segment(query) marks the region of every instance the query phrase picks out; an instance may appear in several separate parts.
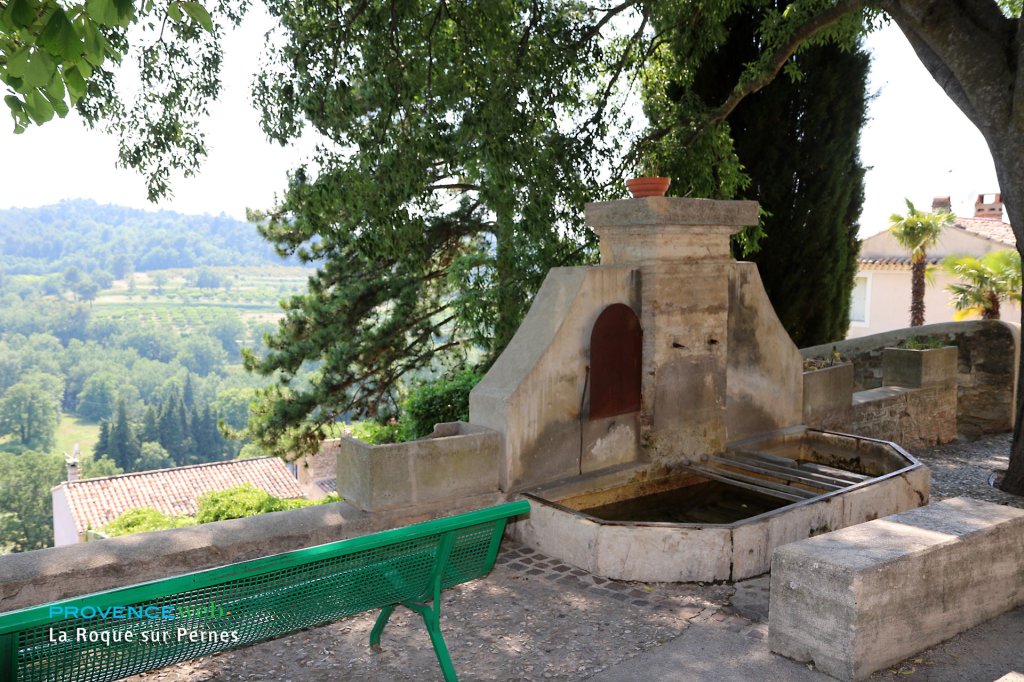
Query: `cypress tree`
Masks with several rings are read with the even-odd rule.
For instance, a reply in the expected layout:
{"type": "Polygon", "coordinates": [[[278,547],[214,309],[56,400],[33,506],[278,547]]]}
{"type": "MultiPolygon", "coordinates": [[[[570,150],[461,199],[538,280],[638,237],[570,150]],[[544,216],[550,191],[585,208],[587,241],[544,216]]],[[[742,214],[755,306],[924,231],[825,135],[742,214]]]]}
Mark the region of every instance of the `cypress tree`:
{"type": "Polygon", "coordinates": [[[94,459],[98,459],[104,455],[109,454],[109,436],[110,424],[106,419],[100,421],[98,438],[96,443],[93,448],[94,459]]]}
{"type": "Polygon", "coordinates": [[[195,414],[198,412],[195,400],[194,390],[190,372],[186,372],[182,395],[182,401],[186,411],[190,414],[195,414]]]}
{"type": "Polygon", "coordinates": [[[150,442],[159,443],[159,431],[157,413],[155,408],[150,404],[145,411],[139,440],[143,443],[150,442]]]}
{"type": "Polygon", "coordinates": [[[140,455],[139,446],[128,418],[124,400],[119,400],[114,419],[109,429],[108,442],[108,453],[116,465],[126,471],[133,471],[136,458],[140,455]]]}
{"type": "Polygon", "coordinates": [[[208,404],[203,411],[195,418],[193,432],[197,457],[202,462],[219,461],[225,450],[226,443],[217,426],[217,418],[208,404]]]}
{"type": "MultiPolygon", "coordinates": [[[[736,152],[751,181],[738,198],[756,199],[769,214],[764,220],[760,250],[749,257],[757,264],[767,293],[783,325],[798,346],[805,347],[844,338],[848,330],[850,301],[859,250],[857,221],[863,201],[864,169],[859,160],[859,133],[866,119],[866,94],[869,57],[862,49],[844,51],[832,44],[805,49],[792,59],[803,77],[798,81],[782,75],[760,92],[745,99],[728,118],[736,152]]],[[[730,20],[728,39],[697,75],[694,88],[704,101],[714,104],[723,101],[746,63],[754,61],[759,53],[756,31],[760,18],[749,13],[730,20]]]]}
{"type": "Polygon", "coordinates": [[[177,402],[175,410],[178,427],[182,436],[181,448],[183,453],[183,459],[185,463],[192,464],[203,461],[196,450],[196,445],[193,430],[195,421],[194,416],[191,411],[187,409],[185,401],[182,399],[177,402]]]}
{"type": "Polygon", "coordinates": [[[181,399],[176,389],[172,389],[161,405],[158,421],[159,443],[171,455],[177,466],[187,464],[186,433],[182,418],[181,399]]]}

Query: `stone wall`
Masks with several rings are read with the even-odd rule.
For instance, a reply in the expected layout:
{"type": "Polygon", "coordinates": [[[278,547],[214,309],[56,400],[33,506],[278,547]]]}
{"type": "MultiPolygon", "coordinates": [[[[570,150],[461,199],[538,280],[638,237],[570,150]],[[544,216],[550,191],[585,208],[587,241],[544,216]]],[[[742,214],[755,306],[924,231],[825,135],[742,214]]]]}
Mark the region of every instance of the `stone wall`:
{"type": "Polygon", "coordinates": [[[164,531],[144,533],[0,556],[0,613],[68,598],[308,547],[468,511],[504,501],[504,497],[496,494],[486,501],[452,498],[430,508],[366,514],[343,502],[315,506],[164,531]]]}
{"type": "Polygon", "coordinates": [[[639,311],[639,271],[626,265],[551,269],[529,311],[507,348],[470,395],[470,422],[501,433],[502,447],[499,479],[502,491],[515,490],[604,467],[638,460],[639,449],[636,413],[590,422],[586,420],[590,334],[598,315],[611,304],[623,303],[639,311]]]}
{"type": "Polygon", "coordinates": [[[345,435],[338,441],[337,462],[337,490],[343,498],[361,510],[372,512],[408,508],[416,508],[449,500],[492,495],[498,492],[500,438],[498,433],[487,428],[462,422],[436,424],[434,433],[415,441],[378,445],[371,445],[345,435]]]}
{"type": "Polygon", "coordinates": [[[802,357],[782,325],[765,291],[755,263],[740,262],[731,264],[729,272],[728,346],[726,419],[728,441],[733,441],[761,433],[778,430],[801,423],[803,396],[802,357]]]}
{"type": "Polygon", "coordinates": [[[936,324],[898,330],[801,349],[804,358],[829,356],[834,348],[855,364],[855,390],[860,391],[877,388],[882,385],[882,349],[896,345],[911,336],[937,336],[949,344],[958,346],[956,433],[965,438],[974,438],[987,433],[999,433],[1012,430],[1014,417],[1013,407],[1017,381],[1016,371],[1020,349],[1020,326],[1013,323],[977,320],[936,324]]]}
{"type": "Polygon", "coordinates": [[[953,386],[933,386],[919,389],[893,386],[888,386],[854,393],[850,416],[843,424],[826,425],[825,427],[858,435],[893,441],[909,450],[951,442],[957,437],[956,427],[957,395],[953,386]]]}

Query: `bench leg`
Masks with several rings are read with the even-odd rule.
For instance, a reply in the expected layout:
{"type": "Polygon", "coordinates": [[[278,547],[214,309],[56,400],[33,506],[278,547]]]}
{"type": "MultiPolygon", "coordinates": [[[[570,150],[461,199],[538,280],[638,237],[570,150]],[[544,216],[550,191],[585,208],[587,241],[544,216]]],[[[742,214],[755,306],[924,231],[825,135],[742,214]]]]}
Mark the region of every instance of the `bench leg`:
{"type": "Polygon", "coordinates": [[[389,605],[382,609],[370,633],[370,645],[373,650],[377,652],[381,652],[380,639],[381,635],[390,617],[395,609],[395,605],[389,605]]]}
{"type": "Polygon", "coordinates": [[[439,625],[439,615],[437,609],[431,609],[429,613],[423,613],[423,618],[444,677],[445,682],[457,682],[457,676],[439,625]]]}
{"type": "Polygon", "coordinates": [[[428,632],[437,658],[442,671],[445,682],[459,682],[441,631],[439,621],[440,609],[437,603],[432,607],[422,603],[408,602],[404,605],[421,615],[428,632]]]}

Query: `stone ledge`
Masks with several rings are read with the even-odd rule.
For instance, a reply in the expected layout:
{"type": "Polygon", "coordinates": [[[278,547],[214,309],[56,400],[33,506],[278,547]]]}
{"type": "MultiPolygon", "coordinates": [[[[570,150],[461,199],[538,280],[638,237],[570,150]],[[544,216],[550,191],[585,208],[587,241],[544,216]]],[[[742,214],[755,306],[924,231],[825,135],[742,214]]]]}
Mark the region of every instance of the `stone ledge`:
{"type": "Polygon", "coordinates": [[[164,531],[144,533],[0,556],[0,612],[10,611],[95,592],[173,576],[260,557],[304,548],[459,513],[503,501],[503,496],[495,495],[482,502],[477,498],[446,502],[413,513],[400,511],[374,514],[364,513],[343,502],[309,507],[164,531]]]}
{"type": "Polygon", "coordinates": [[[597,228],[608,226],[626,227],[635,226],[699,226],[740,227],[758,224],[758,203],[754,201],[728,201],[694,198],[649,197],[650,198],[588,203],[585,207],[586,222],[597,228]]]}
{"type": "Polygon", "coordinates": [[[1024,510],[963,498],[955,498],[780,547],[773,555],[772,564],[769,643],[771,650],[799,661],[813,661],[817,668],[842,680],[858,680],[1024,603],[1024,574],[1018,565],[1024,553],[1024,510]]]}

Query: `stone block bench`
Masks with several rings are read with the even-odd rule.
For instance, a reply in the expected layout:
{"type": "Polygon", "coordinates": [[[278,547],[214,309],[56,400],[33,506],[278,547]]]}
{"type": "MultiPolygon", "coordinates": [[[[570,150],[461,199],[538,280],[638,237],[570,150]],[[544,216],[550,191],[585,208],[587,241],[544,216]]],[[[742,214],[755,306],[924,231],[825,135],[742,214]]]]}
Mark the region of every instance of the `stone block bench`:
{"type": "Polygon", "coordinates": [[[954,498],[776,548],[772,559],[769,624],[769,649],[798,661],[812,661],[819,670],[842,680],[858,680],[1024,603],[1024,510],[965,498],[954,498]]]}
{"type": "Polygon", "coordinates": [[[341,541],[0,614],[0,680],[14,682],[105,682],[285,635],[370,610],[382,609],[370,635],[370,645],[378,648],[384,626],[397,605],[404,605],[422,616],[446,682],[457,679],[439,624],[441,590],[486,575],[493,567],[507,520],[530,509],[525,500],[341,541]]]}

